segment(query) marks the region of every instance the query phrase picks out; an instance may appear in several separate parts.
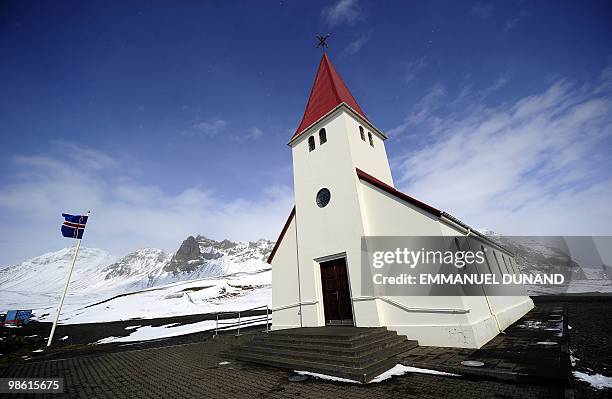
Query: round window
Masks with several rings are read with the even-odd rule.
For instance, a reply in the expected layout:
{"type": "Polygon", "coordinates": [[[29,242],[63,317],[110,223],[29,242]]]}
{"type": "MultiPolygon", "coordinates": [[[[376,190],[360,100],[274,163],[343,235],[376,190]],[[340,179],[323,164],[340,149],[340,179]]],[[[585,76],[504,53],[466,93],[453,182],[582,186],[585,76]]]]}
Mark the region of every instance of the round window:
{"type": "Polygon", "coordinates": [[[316,201],[317,205],[321,208],[325,207],[329,202],[331,197],[331,195],[330,191],[326,188],[321,188],[318,192],[316,196],[316,201]]]}

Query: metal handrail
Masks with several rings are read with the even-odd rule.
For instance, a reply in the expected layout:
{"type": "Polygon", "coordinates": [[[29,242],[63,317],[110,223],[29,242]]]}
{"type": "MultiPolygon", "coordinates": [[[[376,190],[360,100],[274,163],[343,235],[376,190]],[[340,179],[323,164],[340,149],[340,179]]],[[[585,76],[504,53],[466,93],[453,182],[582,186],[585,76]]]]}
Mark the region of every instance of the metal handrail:
{"type": "MultiPolygon", "coordinates": [[[[244,310],[225,312],[216,312],[216,320],[215,333],[212,338],[217,337],[219,329],[219,325],[225,325],[232,326],[237,325],[237,332],[236,336],[240,336],[240,327],[243,323],[241,318],[241,313],[248,312],[256,310],[265,308],[266,310],[265,321],[266,319],[266,328],[265,332],[268,333],[269,331],[269,317],[270,311],[269,306],[265,305],[244,310]],[[228,314],[238,314],[238,322],[227,322],[219,321],[219,315],[225,315],[228,314]]],[[[262,320],[263,320],[264,315],[259,318],[251,319],[244,322],[244,324],[250,324],[262,320]]]]}

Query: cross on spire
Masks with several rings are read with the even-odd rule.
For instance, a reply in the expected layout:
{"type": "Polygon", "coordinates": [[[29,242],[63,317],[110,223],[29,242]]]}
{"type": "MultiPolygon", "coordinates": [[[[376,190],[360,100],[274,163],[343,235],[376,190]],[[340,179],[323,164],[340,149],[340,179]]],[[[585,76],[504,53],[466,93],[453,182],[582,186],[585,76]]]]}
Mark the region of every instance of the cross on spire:
{"type": "Polygon", "coordinates": [[[319,42],[316,46],[316,48],[321,48],[323,51],[325,47],[329,47],[326,41],[330,36],[330,34],[325,34],[327,35],[316,35],[316,37],[319,41],[319,42]]]}

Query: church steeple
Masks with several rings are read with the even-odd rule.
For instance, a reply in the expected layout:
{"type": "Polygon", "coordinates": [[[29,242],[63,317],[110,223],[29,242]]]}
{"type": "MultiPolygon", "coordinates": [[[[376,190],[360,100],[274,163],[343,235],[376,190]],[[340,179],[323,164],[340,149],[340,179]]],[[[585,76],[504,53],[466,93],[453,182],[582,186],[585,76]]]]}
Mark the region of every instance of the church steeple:
{"type": "Polygon", "coordinates": [[[326,53],[324,53],[320,62],[316,77],[314,82],[302,120],[299,126],[292,137],[292,140],[299,136],[303,131],[342,103],[346,104],[367,121],[365,114],[334,67],[326,53]]]}

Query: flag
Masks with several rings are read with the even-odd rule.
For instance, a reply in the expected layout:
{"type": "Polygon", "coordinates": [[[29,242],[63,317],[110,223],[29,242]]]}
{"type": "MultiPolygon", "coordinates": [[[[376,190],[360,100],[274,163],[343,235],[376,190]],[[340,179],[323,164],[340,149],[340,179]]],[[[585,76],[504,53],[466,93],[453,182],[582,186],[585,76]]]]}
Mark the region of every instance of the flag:
{"type": "Polygon", "coordinates": [[[72,215],[63,213],[62,215],[65,219],[62,225],[61,230],[63,236],[78,239],[82,239],[83,233],[87,222],[88,216],[78,215],[72,215]]]}

